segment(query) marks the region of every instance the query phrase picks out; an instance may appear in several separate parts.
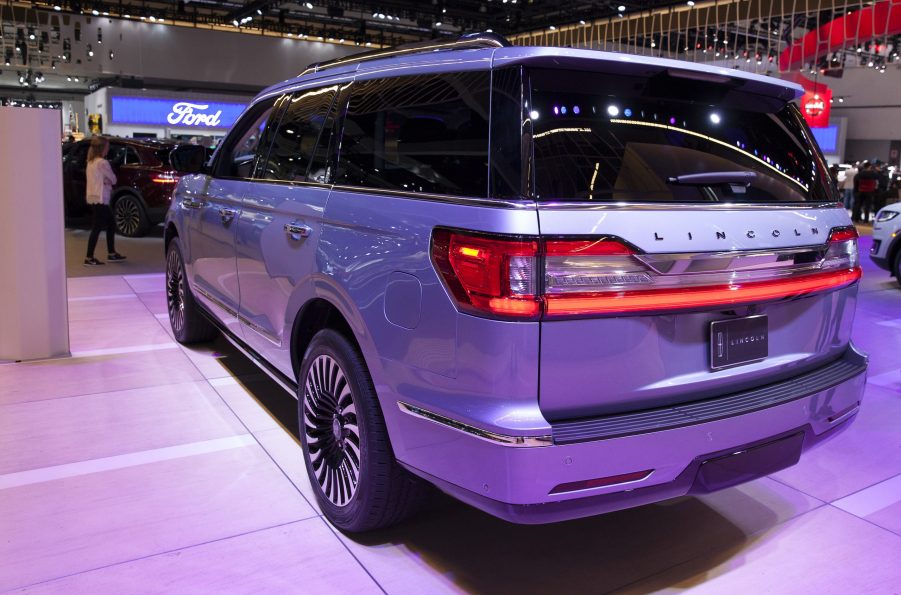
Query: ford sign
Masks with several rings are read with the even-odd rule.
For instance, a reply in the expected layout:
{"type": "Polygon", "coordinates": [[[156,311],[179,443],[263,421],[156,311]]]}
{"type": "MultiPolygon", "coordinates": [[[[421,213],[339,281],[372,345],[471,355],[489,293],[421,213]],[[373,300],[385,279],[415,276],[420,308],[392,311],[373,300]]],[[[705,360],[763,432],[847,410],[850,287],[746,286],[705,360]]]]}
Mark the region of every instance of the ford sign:
{"type": "Polygon", "coordinates": [[[224,129],[230,127],[247,105],[242,103],[202,101],[186,101],[156,98],[112,96],[110,122],[116,124],[139,124],[155,126],[166,126],[207,129],[224,129]]]}

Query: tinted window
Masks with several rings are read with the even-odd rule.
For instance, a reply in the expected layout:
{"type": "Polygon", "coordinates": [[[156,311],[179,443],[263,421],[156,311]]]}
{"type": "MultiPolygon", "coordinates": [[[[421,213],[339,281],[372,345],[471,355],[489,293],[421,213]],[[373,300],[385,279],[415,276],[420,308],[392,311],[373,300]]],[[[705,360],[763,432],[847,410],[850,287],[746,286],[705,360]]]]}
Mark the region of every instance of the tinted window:
{"type": "Polygon", "coordinates": [[[140,164],[140,159],[137,152],[134,148],[130,147],[125,147],[125,163],[131,165],[140,164]]]}
{"type": "Polygon", "coordinates": [[[126,147],[116,143],[110,143],[108,153],[106,158],[112,166],[117,168],[125,163],[126,155],[126,147]]]}
{"type": "Polygon", "coordinates": [[[796,107],[742,92],[727,84],[683,80],[663,80],[660,76],[647,78],[565,71],[531,71],[535,190],[539,200],[658,202],[793,202],[833,200],[825,166],[796,107]],[[705,179],[691,174],[708,174],[705,179]]]}
{"type": "Polygon", "coordinates": [[[489,72],[480,72],[413,76],[354,83],[344,124],[336,182],[340,184],[397,190],[482,197],[487,193],[488,152],[489,72]]]}
{"type": "Polygon", "coordinates": [[[221,149],[222,153],[217,163],[216,174],[225,177],[250,178],[252,173],[257,151],[269,117],[273,110],[275,100],[270,100],[256,105],[253,109],[242,117],[229,134],[221,149]]]}
{"type": "MultiPolygon", "coordinates": [[[[335,98],[337,87],[313,90],[300,93],[291,98],[272,141],[267,158],[263,158],[258,176],[266,179],[288,181],[308,181],[308,170],[323,127],[335,98]]],[[[323,145],[328,145],[328,135],[323,135],[323,145]]],[[[309,175],[316,178],[317,171],[311,171],[309,175]]],[[[318,179],[324,178],[324,172],[319,172],[318,179]]]]}
{"type": "Polygon", "coordinates": [[[86,169],[86,157],[89,146],[89,142],[82,142],[77,145],[67,153],[65,160],[66,160],[67,166],[73,169],[86,169]]]}
{"type": "Polygon", "coordinates": [[[502,198],[520,198],[528,193],[528,180],[523,177],[524,172],[529,171],[522,167],[525,161],[523,149],[528,147],[528,143],[523,143],[522,139],[530,123],[528,119],[523,117],[523,94],[521,69],[517,67],[493,71],[491,109],[493,126],[491,133],[491,196],[502,198]]]}

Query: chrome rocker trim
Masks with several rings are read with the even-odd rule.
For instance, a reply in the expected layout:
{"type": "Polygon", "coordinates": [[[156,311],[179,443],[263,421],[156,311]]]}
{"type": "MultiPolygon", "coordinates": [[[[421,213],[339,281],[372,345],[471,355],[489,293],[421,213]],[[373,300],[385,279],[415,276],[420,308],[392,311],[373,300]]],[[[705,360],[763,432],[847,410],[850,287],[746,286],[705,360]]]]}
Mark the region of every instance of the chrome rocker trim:
{"type": "Polygon", "coordinates": [[[553,445],[553,440],[551,436],[514,436],[504,435],[480,429],[444,416],[398,400],[398,406],[401,411],[415,417],[436,423],[489,442],[510,447],[544,447],[553,445]]]}

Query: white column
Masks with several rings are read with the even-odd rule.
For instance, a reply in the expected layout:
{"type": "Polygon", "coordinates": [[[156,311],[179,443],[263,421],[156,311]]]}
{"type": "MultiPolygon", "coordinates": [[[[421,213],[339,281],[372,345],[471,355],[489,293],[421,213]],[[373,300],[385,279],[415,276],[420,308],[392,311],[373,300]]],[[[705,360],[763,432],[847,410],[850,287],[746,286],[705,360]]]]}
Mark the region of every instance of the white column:
{"type": "Polygon", "coordinates": [[[61,153],[61,117],[58,110],[10,107],[0,107],[0,235],[0,360],[27,360],[69,355],[61,153]]]}

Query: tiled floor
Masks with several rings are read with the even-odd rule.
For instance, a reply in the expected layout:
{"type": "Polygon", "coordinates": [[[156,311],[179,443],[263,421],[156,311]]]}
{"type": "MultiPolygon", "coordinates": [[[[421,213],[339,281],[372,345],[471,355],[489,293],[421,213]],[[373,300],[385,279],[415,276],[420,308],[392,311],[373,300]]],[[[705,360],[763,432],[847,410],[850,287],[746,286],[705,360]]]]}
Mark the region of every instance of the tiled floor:
{"type": "Polygon", "coordinates": [[[147,592],[366,593],[513,592],[524,593],[692,591],[718,593],[901,593],[901,288],[866,260],[854,341],[871,354],[871,374],[863,409],[851,430],[809,454],[798,466],[743,486],[703,497],[682,499],[583,520],[547,526],[513,526],[441,496],[414,520],[391,530],[349,538],[334,530],[319,514],[300,457],[293,400],[221,339],[208,346],[187,350],[171,340],[159,274],[73,278],[69,280],[72,359],[0,365],[0,591],[47,593],[120,593],[147,592]]]}

